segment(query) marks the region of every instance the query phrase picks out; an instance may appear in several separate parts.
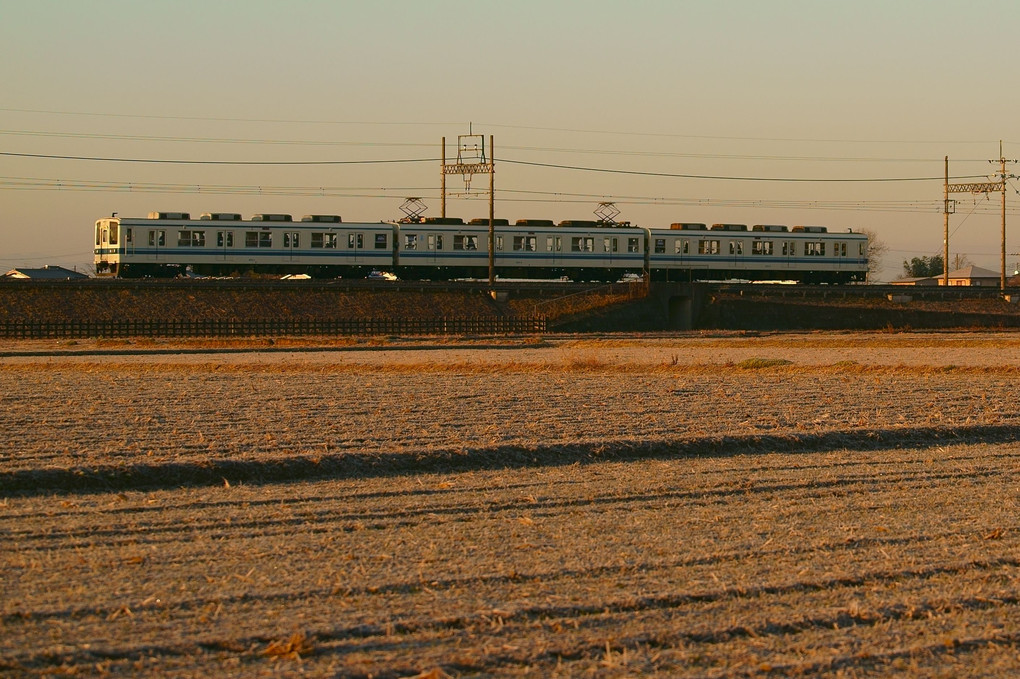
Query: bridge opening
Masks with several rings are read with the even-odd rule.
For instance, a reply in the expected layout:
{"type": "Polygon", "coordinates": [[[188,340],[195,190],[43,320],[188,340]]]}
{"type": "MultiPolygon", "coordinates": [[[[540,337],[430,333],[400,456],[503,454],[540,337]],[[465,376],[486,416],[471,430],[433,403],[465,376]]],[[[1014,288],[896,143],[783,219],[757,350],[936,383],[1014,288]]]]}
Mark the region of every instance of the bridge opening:
{"type": "Polygon", "coordinates": [[[693,305],[691,296],[671,296],[668,301],[668,319],[669,329],[674,330],[691,330],[693,326],[693,305]]]}

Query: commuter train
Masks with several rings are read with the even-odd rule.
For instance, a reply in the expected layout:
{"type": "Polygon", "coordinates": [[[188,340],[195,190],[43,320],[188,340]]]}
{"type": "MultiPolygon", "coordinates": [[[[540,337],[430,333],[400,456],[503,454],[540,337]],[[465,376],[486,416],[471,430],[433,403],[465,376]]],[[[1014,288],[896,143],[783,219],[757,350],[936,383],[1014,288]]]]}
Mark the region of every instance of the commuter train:
{"type": "MultiPolygon", "coordinates": [[[[424,218],[396,222],[344,222],[339,215],[307,215],[297,220],[286,214],[257,214],[246,220],[236,213],[206,213],[193,220],[189,213],[152,212],[147,218],[109,217],[95,222],[95,267],[98,276],[135,277],[170,277],[182,275],[224,276],[305,274],[314,278],[365,277],[374,271],[385,271],[405,280],[487,279],[489,274],[489,219],[424,218]]],[[[494,220],[494,267],[499,278],[564,279],[579,281],[615,281],[627,275],[647,275],[653,280],[774,280],[842,284],[865,280],[868,267],[868,236],[852,231],[831,234],[826,227],[728,224],[674,223],[669,229],[638,227],[627,222],[523,220],[510,224],[508,220],[494,220]]]]}

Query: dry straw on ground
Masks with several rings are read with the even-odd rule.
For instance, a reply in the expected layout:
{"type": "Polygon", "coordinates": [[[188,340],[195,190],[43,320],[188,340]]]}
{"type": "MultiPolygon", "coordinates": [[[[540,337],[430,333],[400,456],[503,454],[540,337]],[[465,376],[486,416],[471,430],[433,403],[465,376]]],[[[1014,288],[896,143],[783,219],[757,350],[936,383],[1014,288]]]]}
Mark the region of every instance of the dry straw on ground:
{"type": "Polygon", "coordinates": [[[864,335],[589,339],[398,348],[402,339],[371,350],[160,355],[10,356],[0,359],[0,422],[7,438],[0,456],[0,571],[4,575],[0,675],[76,674],[397,677],[490,676],[1014,676],[1020,669],[1020,515],[1016,337],[1009,335],[864,335]]]}

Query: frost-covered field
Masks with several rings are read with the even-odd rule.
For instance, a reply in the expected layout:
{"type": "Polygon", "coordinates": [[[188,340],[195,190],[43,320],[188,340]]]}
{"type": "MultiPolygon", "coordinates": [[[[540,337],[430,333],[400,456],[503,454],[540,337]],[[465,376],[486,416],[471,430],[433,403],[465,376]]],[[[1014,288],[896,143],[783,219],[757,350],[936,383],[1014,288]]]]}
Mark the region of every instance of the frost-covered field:
{"type": "Polygon", "coordinates": [[[420,341],[345,346],[250,342],[239,353],[222,344],[7,343],[0,348],[0,539],[1,616],[0,675],[100,674],[213,676],[303,673],[310,676],[635,676],[847,675],[1012,676],[1020,672],[1020,399],[1020,335],[884,333],[428,343],[420,341]]]}

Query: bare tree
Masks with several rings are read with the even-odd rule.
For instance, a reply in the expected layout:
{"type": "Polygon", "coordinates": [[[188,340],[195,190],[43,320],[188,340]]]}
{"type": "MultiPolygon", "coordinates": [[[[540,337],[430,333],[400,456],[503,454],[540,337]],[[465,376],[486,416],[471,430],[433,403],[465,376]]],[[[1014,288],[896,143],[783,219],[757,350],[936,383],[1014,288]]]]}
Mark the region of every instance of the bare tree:
{"type": "Polygon", "coordinates": [[[972,265],[972,262],[966,254],[957,253],[952,257],[951,262],[950,271],[956,271],[972,265]]]}
{"type": "Polygon", "coordinates": [[[872,283],[876,274],[880,271],[883,258],[888,253],[888,247],[886,243],[880,239],[874,230],[870,229],[860,229],[860,232],[864,234],[868,237],[868,281],[872,283]]]}

